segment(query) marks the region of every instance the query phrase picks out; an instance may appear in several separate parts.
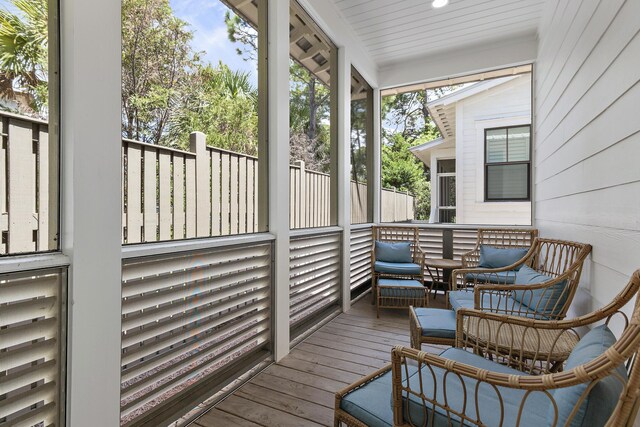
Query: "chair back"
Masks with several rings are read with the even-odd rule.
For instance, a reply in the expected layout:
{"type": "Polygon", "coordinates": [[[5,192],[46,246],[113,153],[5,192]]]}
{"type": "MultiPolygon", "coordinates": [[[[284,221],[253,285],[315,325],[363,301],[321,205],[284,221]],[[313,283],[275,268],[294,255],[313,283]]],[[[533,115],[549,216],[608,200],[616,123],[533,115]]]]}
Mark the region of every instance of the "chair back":
{"type": "Polygon", "coordinates": [[[467,253],[463,254],[462,261],[464,268],[470,268],[479,266],[480,254],[480,245],[487,245],[499,248],[530,248],[538,234],[538,229],[529,228],[496,229],[480,228],[477,232],[477,240],[474,249],[467,253]]]}
{"type": "Polygon", "coordinates": [[[418,227],[412,226],[373,226],[372,231],[372,262],[375,262],[376,258],[375,251],[375,241],[382,242],[392,243],[399,242],[411,242],[411,249],[412,257],[415,258],[416,254],[419,250],[419,231],[418,227]]]}
{"type": "MultiPolygon", "coordinates": [[[[537,284],[533,284],[526,289],[520,290],[515,288],[509,293],[511,297],[528,307],[527,312],[531,310],[537,314],[533,317],[550,320],[564,318],[572,301],[578,287],[584,262],[592,249],[592,245],[569,241],[540,238],[536,238],[530,251],[525,257],[524,264],[551,279],[544,281],[544,288],[540,288],[537,284]]],[[[527,285],[527,283],[516,283],[518,285],[527,285]]],[[[516,282],[519,280],[519,275],[516,275],[516,282]]],[[[527,313],[518,313],[523,316],[527,313]]]]}

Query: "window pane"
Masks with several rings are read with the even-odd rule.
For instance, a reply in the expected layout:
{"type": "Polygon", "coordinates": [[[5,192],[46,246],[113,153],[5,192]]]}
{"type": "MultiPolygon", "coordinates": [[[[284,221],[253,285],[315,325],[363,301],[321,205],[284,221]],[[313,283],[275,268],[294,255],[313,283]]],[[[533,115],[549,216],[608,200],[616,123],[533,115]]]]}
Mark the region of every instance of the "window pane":
{"type": "Polygon", "coordinates": [[[438,160],[437,165],[438,169],[438,173],[455,173],[456,171],[456,160],[454,159],[448,159],[446,160],[438,160]]]}
{"type": "Polygon", "coordinates": [[[494,163],[507,161],[507,133],[506,129],[494,129],[486,131],[486,163],[494,163]]]}
{"type": "Polygon", "coordinates": [[[487,167],[487,198],[491,200],[498,200],[503,199],[507,200],[514,199],[528,199],[528,164],[516,164],[514,165],[496,165],[487,167]]]}
{"type": "Polygon", "coordinates": [[[508,130],[508,162],[523,161],[529,161],[530,153],[530,126],[522,126],[524,127],[510,128],[508,130]]]}
{"type": "Polygon", "coordinates": [[[456,176],[445,176],[443,177],[439,177],[439,207],[456,207],[456,176]]]}
{"type": "Polygon", "coordinates": [[[337,221],[337,203],[336,192],[332,190],[335,184],[336,157],[334,151],[336,147],[333,143],[337,129],[332,120],[337,100],[334,67],[337,57],[337,49],[297,2],[292,1],[290,23],[290,96],[290,180],[290,228],[308,228],[335,225],[337,221]]]}
{"type": "Polygon", "coordinates": [[[368,164],[370,160],[367,155],[368,145],[370,137],[369,133],[372,125],[372,113],[370,104],[372,100],[372,89],[360,74],[352,66],[351,71],[351,150],[350,154],[351,162],[351,184],[350,188],[351,208],[351,224],[371,222],[372,218],[371,200],[369,200],[370,192],[368,185],[368,164]]]}
{"type": "Polygon", "coordinates": [[[3,219],[0,223],[0,255],[57,250],[59,246],[58,231],[59,198],[58,183],[58,169],[59,149],[57,129],[58,117],[58,78],[57,65],[59,61],[57,53],[58,29],[55,25],[57,6],[54,2],[42,1],[22,1],[0,0],[0,27],[3,33],[0,39],[0,51],[2,58],[0,62],[0,134],[2,138],[0,149],[0,210],[3,219]]]}
{"type": "Polygon", "coordinates": [[[196,14],[188,2],[173,0],[145,2],[126,0],[122,4],[122,53],[123,243],[130,244],[201,237],[231,235],[266,231],[266,204],[261,198],[266,196],[266,170],[265,104],[266,99],[264,67],[266,41],[261,23],[264,19],[266,1],[243,2],[235,0],[209,2],[196,14]],[[212,40],[211,33],[226,35],[212,40]]]}

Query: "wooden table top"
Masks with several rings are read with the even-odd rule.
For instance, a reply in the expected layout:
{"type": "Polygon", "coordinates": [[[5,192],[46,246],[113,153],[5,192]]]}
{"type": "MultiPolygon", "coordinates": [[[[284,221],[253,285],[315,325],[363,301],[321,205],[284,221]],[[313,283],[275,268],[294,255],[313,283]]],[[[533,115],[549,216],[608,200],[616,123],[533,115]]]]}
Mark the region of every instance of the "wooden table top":
{"type": "Polygon", "coordinates": [[[425,258],[425,265],[431,267],[445,269],[458,269],[463,267],[461,260],[443,259],[425,258]]]}

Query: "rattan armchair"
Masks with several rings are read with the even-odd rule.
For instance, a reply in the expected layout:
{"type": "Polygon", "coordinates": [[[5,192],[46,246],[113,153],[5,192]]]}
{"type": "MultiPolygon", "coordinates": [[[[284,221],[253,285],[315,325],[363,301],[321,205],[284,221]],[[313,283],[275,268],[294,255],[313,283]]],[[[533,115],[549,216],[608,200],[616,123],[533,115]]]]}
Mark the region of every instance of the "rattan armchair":
{"type": "Polygon", "coordinates": [[[462,262],[463,268],[473,268],[478,267],[480,260],[480,246],[487,245],[502,249],[513,248],[530,248],[538,234],[538,230],[530,228],[496,229],[484,229],[482,228],[477,230],[477,240],[474,248],[470,251],[462,255],[462,262]]]}
{"type": "Polygon", "coordinates": [[[410,226],[373,226],[372,231],[371,272],[372,270],[372,292],[373,296],[372,303],[376,303],[377,299],[377,283],[380,278],[393,278],[410,279],[419,281],[420,283],[424,283],[424,254],[420,248],[419,239],[419,231],[418,227],[410,226]],[[414,274],[408,274],[388,273],[376,270],[376,242],[394,243],[405,242],[411,242],[411,256],[414,264],[419,265],[419,271],[414,274]]]}
{"type": "MultiPolygon", "coordinates": [[[[640,352],[640,301],[637,297],[630,321],[620,310],[621,306],[636,296],[640,287],[640,269],[612,303],[600,310],[571,320],[551,321],[519,318],[486,313],[475,314],[464,310],[459,316],[475,319],[466,324],[472,329],[486,322],[493,323],[492,331],[512,331],[510,340],[526,339],[532,347],[535,341],[528,340],[523,331],[547,331],[557,336],[576,333],[569,331],[620,315],[625,321],[625,328],[618,340],[605,326],[594,328],[574,347],[572,357],[563,372],[552,372],[548,369],[555,365],[536,362],[537,371],[520,365],[515,354],[507,355],[491,346],[472,344],[473,353],[452,347],[438,356],[413,349],[397,347],[392,350],[392,363],[336,393],[334,425],[356,426],[381,425],[406,426],[463,425],[565,426],[573,424],[595,426],[631,426],[637,414],[640,391],[640,366],[636,362],[640,352]],[[385,399],[392,405],[381,406],[385,399]],[[592,344],[598,344],[594,352],[592,344]]],[[[457,344],[468,345],[461,337],[457,344]]]]}
{"type": "Polygon", "coordinates": [[[538,318],[549,320],[564,318],[578,287],[584,261],[591,251],[592,245],[568,241],[550,239],[536,238],[524,260],[514,265],[496,269],[486,269],[478,268],[453,270],[452,275],[453,292],[449,295],[452,306],[457,307],[453,300],[466,298],[464,294],[454,291],[473,292],[473,307],[463,307],[510,315],[538,318]],[[523,284],[513,283],[517,274],[515,270],[519,265],[524,265],[551,279],[535,284],[523,284]],[[511,284],[505,280],[504,271],[511,277],[511,284]]]}

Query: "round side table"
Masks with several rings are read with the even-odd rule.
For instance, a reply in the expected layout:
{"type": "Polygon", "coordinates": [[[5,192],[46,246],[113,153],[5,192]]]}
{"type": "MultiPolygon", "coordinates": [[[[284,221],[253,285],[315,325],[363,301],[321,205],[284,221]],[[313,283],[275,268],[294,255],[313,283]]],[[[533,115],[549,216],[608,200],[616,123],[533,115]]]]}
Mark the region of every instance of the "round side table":
{"type": "Polygon", "coordinates": [[[434,299],[436,296],[437,287],[440,287],[446,294],[451,288],[451,272],[456,269],[459,269],[463,267],[461,260],[427,258],[426,258],[425,259],[425,266],[431,279],[431,283],[430,292],[434,292],[434,299]]]}

